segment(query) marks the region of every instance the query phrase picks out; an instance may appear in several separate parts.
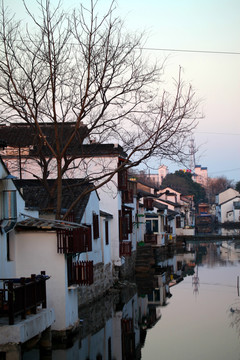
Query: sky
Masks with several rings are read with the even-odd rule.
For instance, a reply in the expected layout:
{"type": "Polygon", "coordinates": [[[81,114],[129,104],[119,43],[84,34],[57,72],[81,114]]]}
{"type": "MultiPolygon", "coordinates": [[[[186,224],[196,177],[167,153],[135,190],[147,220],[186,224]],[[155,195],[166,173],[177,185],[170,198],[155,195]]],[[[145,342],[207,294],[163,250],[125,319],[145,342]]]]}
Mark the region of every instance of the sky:
{"type": "MultiPolygon", "coordinates": [[[[240,45],[240,0],[118,0],[115,15],[119,15],[125,22],[125,28],[130,31],[145,31],[147,37],[145,48],[149,58],[162,60],[167,58],[165,69],[166,78],[170,81],[178,76],[179,65],[183,70],[183,78],[186,83],[191,83],[196,93],[196,97],[200,102],[199,110],[204,116],[200,120],[194,132],[195,145],[198,149],[196,156],[196,164],[208,168],[208,174],[211,178],[224,176],[233,181],[240,181],[240,45]]],[[[24,14],[21,0],[5,0],[5,4],[19,15],[24,14]]],[[[81,3],[88,6],[90,0],[61,0],[69,9],[81,3]]],[[[171,173],[183,166],[165,162],[171,173]]],[[[110,0],[98,0],[103,8],[110,4],[110,0]]],[[[34,0],[25,0],[33,6],[34,0]]],[[[56,4],[57,0],[50,0],[50,3],[56,4]]],[[[160,166],[155,162],[154,167],[160,166]]]]}

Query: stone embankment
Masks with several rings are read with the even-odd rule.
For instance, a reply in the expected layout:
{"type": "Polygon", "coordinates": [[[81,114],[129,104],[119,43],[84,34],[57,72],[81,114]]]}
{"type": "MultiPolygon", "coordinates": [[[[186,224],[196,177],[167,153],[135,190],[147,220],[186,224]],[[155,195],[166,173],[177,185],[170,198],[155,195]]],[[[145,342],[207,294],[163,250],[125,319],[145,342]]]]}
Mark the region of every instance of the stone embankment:
{"type": "Polygon", "coordinates": [[[153,287],[153,282],[155,270],[155,265],[154,250],[151,244],[144,244],[143,246],[139,245],[138,245],[137,249],[137,253],[135,263],[135,279],[137,284],[138,290],[139,295],[148,293],[153,287]]]}

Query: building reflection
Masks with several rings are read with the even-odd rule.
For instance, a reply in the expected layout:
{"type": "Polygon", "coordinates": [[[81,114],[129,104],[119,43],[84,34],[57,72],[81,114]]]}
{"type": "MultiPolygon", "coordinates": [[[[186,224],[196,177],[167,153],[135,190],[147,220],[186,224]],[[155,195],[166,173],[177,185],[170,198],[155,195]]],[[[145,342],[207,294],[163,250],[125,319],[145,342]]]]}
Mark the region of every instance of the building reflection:
{"type": "MultiPolygon", "coordinates": [[[[125,282],[112,289],[105,297],[85,308],[80,309],[79,314],[81,325],[80,333],[65,347],[61,344],[56,345],[48,359],[57,360],[61,359],[102,360],[136,360],[141,359],[141,351],[146,339],[148,330],[156,325],[161,319],[163,307],[169,306],[171,295],[171,287],[177,285],[188,276],[192,277],[193,290],[194,294],[198,293],[199,286],[198,267],[204,264],[213,266],[219,263],[222,265],[232,260],[240,259],[240,244],[216,242],[214,243],[201,243],[187,244],[185,249],[177,249],[163,253],[156,251],[154,255],[155,261],[150,271],[136,273],[136,278],[134,282],[125,282]]],[[[33,351],[29,352],[25,351],[23,355],[23,360],[38,359],[33,351]]],[[[234,311],[235,318],[239,319],[234,311]]]]}

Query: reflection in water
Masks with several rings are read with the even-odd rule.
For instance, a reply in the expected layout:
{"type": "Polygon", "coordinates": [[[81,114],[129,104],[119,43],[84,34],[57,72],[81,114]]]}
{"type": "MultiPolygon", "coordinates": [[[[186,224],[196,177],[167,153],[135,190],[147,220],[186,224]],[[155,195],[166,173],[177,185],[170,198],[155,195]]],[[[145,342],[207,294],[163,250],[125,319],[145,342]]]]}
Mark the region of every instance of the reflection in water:
{"type": "MultiPolygon", "coordinates": [[[[240,304],[237,286],[237,278],[240,274],[240,247],[237,242],[202,243],[188,244],[185,249],[173,249],[165,253],[155,250],[155,265],[152,271],[145,273],[136,273],[136,283],[125,282],[110,290],[108,294],[96,303],[80,310],[79,316],[81,320],[81,331],[66,350],[61,344],[55,346],[49,359],[111,360],[150,359],[191,359],[194,355],[195,359],[239,359],[240,319],[240,304]]],[[[39,353],[34,351],[24,353],[23,359],[39,359],[39,353]]]]}

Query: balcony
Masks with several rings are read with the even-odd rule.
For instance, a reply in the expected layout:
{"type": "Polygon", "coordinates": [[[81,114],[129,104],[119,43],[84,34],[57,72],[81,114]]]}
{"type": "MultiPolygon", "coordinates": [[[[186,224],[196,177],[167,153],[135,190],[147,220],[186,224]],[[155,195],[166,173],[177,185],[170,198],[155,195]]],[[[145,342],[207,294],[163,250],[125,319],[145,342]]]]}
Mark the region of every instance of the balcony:
{"type": "Polygon", "coordinates": [[[89,285],[93,284],[93,261],[78,261],[74,262],[71,258],[68,262],[68,286],[75,285],[89,285]]]}
{"type": "Polygon", "coordinates": [[[36,314],[37,310],[37,307],[41,306],[42,308],[46,308],[46,280],[50,278],[44,274],[46,273],[41,271],[41,275],[32,275],[28,278],[8,279],[0,279],[0,282],[4,285],[0,290],[0,317],[7,317],[9,325],[14,325],[14,321],[17,315],[21,315],[21,319],[26,319],[27,314],[36,314]]]}
{"type": "Polygon", "coordinates": [[[157,244],[157,234],[144,234],[144,242],[150,244],[157,244]]]}
{"type": "Polygon", "coordinates": [[[120,244],[120,257],[123,256],[131,256],[132,242],[130,241],[125,241],[127,242],[121,241],[120,244]]]}
{"type": "Polygon", "coordinates": [[[79,228],[69,229],[58,229],[57,232],[57,249],[58,253],[67,254],[73,254],[91,251],[92,249],[92,245],[91,226],[83,226],[79,228]]]}

